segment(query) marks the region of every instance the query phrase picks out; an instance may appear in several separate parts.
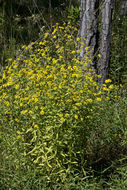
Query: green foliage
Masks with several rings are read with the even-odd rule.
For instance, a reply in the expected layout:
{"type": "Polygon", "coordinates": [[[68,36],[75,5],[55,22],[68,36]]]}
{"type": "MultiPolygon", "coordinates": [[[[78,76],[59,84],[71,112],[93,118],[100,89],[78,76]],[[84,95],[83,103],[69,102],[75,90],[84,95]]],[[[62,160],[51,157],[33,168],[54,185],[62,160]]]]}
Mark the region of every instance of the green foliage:
{"type": "Polygon", "coordinates": [[[79,185],[79,189],[87,188],[86,177],[80,183],[80,175],[83,176],[85,175],[81,172],[90,165],[96,170],[94,163],[101,165],[100,173],[104,169],[103,164],[96,160],[105,160],[105,164],[109,164],[112,156],[116,159],[118,154],[114,155],[117,149],[116,144],[121,147],[121,143],[123,139],[127,123],[125,116],[127,112],[126,105],[126,99],[123,100],[118,94],[118,88],[112,84],[110,79],[106,80],[104,86],[100,86],[96,83],[98,76],[90,69],[87,66],[91,60],[89,51],[81,62],[76,58],[80,50],[76,50],[80,39],[75,37],[77,32],[77,28],[64,25],[60,27],[57,23],[52,32],[47,31],[43,36],[42,41],[35,44],[32,43],[28,46],[23,46],[24,52],[24,56],[14,60],[8,59],[8,64],[5,68],[1,79],[0,94],[0,137],[1,153],[0,157],[1,167],[0,173],[1,177],[1,187],[15,189],[32,189],[36,188],[49,187],[58,189],[57,184],[61,190],[65,185],[69,189],[78,188],[74,179],[77,175],[79,185]],[[120,112],[123,108],[124,113],[120,112]]]}
{"type": "Polygon", "coordinates": [[[80,20],[80,9],[77,5],[75,8],[72,4],[71,6],[68,10],[68,22],[70,23],[77,24],[77,26],[80,20]]]}
{"type": "MultiPolygon", "coordinates": [[[[67,190],[86,189],[90,190],[107,188],[113,190],[126,189],[127,185],[126,180],[127,176],[126,171],[126,164],[120,164],[123,166],[117,168],[116,164],[112,169],[112,163],[118,163],[118,159],[126,154],[127,134],[126,130],[127,126],[127,106],[126,91],[121,90],[116,86],[111,83],[111,80],[107,80],[105,85],[101,86],[96,83],[98,76],[88,69],[87,65],[91,60],[89,52],[81,63],[77,58],[78,52],[77,44],[80,40],[77,36],[78,30],[70,25],[77,25],[79,21],[79,10],[77,1],[73,1],[74,5],[70,6],[70,1],[52,1],[52,6],[49,14],[49,1],[8,1],[1,7],[0,22],[0,38],[1,44],[0,51],[1,63],[4,63],[7,57],[13,57],[6,62],[7,67],[4,70],[2,78],[0,78],[0,187],[2,190],[9,189],[19,189],[26,190],[31,189],[46,190],[56,189],[67,190]],[[42,38],[40,42],[28,45],[22,47],[23,53],[19,55],[19,58],[14,59],[17,55],[20,44],[28,44],[31,40],[35,41],[40,35],[42,38]],[[63,17],[70,26],[62,26],[56,25],[52,33],[50,24],[60,20],[63,24],[63,17]],[[51,30],[43,34],[43,25],[51,30]],[[114,170],[113,175],[108,175],[114,170]],[[33,2],[37,3],[36,6],[33,2]]],[[[120,9],[118,4],[114,15],[111,57],[111,63],[110,76],[113,82],[122,82],[126,83],[126,21],[126,17],[122,18],[119,15],[120,9]]]]}
{"type": "Polygon", "coordinates": [[[116,170],[114,175],[112,176],[111,177],[112,181],[110,185],[111,187],[108,189],[113,190],[122,190],[120,189],[125,190],[127,189],[127,167],[125,163],[124,165],[121,166],[123,167],[118,167],[117,170],[116,170]]]}
{"type": "Polygon", "coordinates": [[[114,82],[119,83],[126,83],[127,78],[126,74],[127,64],[127,58],[126,51],[127,37],[126,33],[127,23],[127,16],[124,16],[120,15],[121,11],[121,1],[116,1],[115,9],[113,19],[112,35],[111,52],[111,58],[110,63],[111,61],[110,68],[110,76],[114,82]]]}

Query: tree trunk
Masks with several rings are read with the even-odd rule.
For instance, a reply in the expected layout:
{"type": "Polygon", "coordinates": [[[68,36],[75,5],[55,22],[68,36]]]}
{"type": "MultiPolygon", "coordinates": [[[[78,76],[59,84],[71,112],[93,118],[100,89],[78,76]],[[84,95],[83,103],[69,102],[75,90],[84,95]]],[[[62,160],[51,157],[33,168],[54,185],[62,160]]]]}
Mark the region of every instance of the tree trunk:
{"type": "MultiPolygon", "coordinates": [[[[93,49],[92,53],[90,54],[93,59],[93,57],[94,53],[96,44],[97,42],[96,37],[97,39],[97,9],[99,4],[99,0],[81,0],[81,4],[80,21],[80,29],[79,33],[81,38],[86,39],[85,42],[83,39],[82,42],[84,44],[86,44],[87,48],[89,45],[91,50],[93,49]]],[[[81,44],[79,48],[81,51],[79,55],[79,58],[80,60],[83,59],[87,51],[86,52],[85,47],[80,47],[82,46],[81,44]]],[[[91,66],[90,64],[90,67],[94,68],[93,62],[91,66]]]]}
{"type": "Polygon", "coordinates": [[[102,77],[99,80],[99,81],[102,85],[108,77],[109,68],[110,54],[110,47],[111,39],[112,23],[112,17],[113,7],[114,5],[113,0],[105,0],[103,1],[102,10],[102,16],[101,31],[100,50],[101,57],[98,62],[97,68],[98,70],[98,74],[102,77]]]}
{"type": "Polygon", "coordinates": [[[0,45],[1,43],[0,52],[0,72],[4,71],[3,70],[3,65],[5,57],[5,41],[6,37],[5,28],[5,20],[6,22],[5,13],[5,6],[6,2],[3,0],[1,1],[0,2],[0,17],[1,21],[0,26],[1,24],[0,39],[0,45]]]}
{"type": "Polygon", "coordinates": [[[127,0],[122,0],[121,13],[120,12],[121,17],[126,16],[127,16],[127,0]]]}

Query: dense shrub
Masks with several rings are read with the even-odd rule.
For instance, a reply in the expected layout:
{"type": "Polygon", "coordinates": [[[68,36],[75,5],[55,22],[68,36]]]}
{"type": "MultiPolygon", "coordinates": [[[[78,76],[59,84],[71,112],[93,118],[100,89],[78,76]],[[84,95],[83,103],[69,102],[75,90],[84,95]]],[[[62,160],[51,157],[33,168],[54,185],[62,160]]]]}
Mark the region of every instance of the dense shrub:
{"type": "MultiPolygon", "coordinates": [[[[25,52],[23,56],[14,60],[8,60],[8,65],[4,70],[0,88],[0,112],[1,130],[0,135],[1,151],[1,161],[2,165],[1,174],[1,184],[8,189],[10,185],[14,189],[25,189],[24,184],[35,186],[39,189],[40,184],[46,185],[47,183],[52,186],[56,183],[67,181],[70,176],[76,174],[85,166],[86,160],[89,160],[89,163],[96,161],[96,157],[102,159],[105,157],[105,150],[107,155],[110,153],[109,149],[116,149],[114,143],[120,143],[123,132],[123,126],[121,127],[123,121],[119,120],[120,115],[117,111],[118,104],[121,99],[117,92],[118,88],[112,84],[110,79],[106,80],[104,86],[98,86],[97,81],[98,76],[88,66],[91,61],[90,52],[88,52],[83,60],[79,62],[77,56],[80,50],[76,50],[78,43],[82,43],[79,38],[76,38],[77,28],[64,25],[62,27],[57,24],[51,34],[48,30],[44,35],[42,41],[22,47],[25,52]]],[[[88,50],[90,47],[82,47],[88,50]]],[[[126,114],[126,105],[125,112],[126,114]]]]}

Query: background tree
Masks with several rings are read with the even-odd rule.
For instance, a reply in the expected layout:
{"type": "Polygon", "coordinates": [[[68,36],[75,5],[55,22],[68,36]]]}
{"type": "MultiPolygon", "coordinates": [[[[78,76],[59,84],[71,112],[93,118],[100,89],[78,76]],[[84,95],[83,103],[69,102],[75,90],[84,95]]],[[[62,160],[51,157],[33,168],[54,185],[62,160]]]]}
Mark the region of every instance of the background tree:
{"type": "Polygon", "coordinates": [[[102,14],[101,31],[100,50],[101,57],[98,62],[97,66],[97,70],[98,74],[102,77],[100,79],[100,83],[104,83],[104,81],[108,78],[109,70],[110,54],[111,42],[112,26],[112,16],[114,3],[113,1],[115,0],[104,0],[102,6],[102,14]]]}
{"type": "MultiPolygon", "coordinates": [[[[83,41],[85,40],[82,41],[87,47],[90,46],[92,51],[93,48],[93,51],[91,53],[92,58],[94,54],[96,49],[97,41],[97,18],[98,12],[99,0],[81,0],[81,4],[80,19],[80,28],[79,33],[81,38],[85,38],[87,40],[83,41]]],[[[85,48],[84,46],[81,50],[79,57],[81,59],[83,58],[86,52],[85,48]]],[[[91,65],[92,68],[94,68],[94,65],[91,65]]]]}
{"type": "MultiPolygon", "coordinates": [[[[1,53],[4,46],[5,48],[5,1],[1,0],[3,1],[0,1],[0,51],[1,53]]],[[[3,65],[4,55],[4,51],[3,54],[1,56],[1,61],[2,65],[1,63],[0,66],[1,70],[3,65]]]]}
{"type": "MultiPolygon", "coordinates": [[[[80,13],[80,26],[79,33],[81,38],[86,38],[85,42],[86,46],[90,46],[93,51],[91,54],[94,60],[90,66],[90,67],[94,68],[101,77],[99,81],[100,83],[104,83],[105,79],[110,75],[110,76],[115,82],[118,81],[123,81],[123,77],[124,79],[126,75],[125,73],[126,63],[127,58],[126,57],[126,30],[127,21],[126,17],[127,13],[127,1],[123,0],[109,0],[99,1],[81,0],[80,3],[81,10],[80,13]],[[99,50],[102,57],[97,61],[96,56],[96,54],[99,50]]],[[[81,54],[80,52],[80,59],[82,59],[87,51],[83,47],[82,49],[80,45],[81,54]]]]}
{"type": "Polygon", "coordinates": [[[122,16],[126,16],[127,14],[127,1],[126,0],[122,0],[121,5],[122,3],[121,8],[120,15],[122,16]]]}

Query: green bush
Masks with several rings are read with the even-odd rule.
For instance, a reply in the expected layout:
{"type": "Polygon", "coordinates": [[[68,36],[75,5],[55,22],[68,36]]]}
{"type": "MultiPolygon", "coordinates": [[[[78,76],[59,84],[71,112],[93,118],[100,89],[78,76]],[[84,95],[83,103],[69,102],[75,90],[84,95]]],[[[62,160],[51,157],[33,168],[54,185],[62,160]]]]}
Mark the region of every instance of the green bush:
{"type": "Polygon", "coordinates": [[[74,27],[63,25],[62,27],[57,24],[51,34],[48,30],[44,35],[42,41],[22,47],[26,53],[22,57],[15,60],[8,60],[9,64],[5,69],[1,80],[0,93],[0,112],[1,130],[0,135],[1,151],[0,155],[1,169],[0,173],[1,177],[1,187],[8,189],[32,189],[46,188],[48,186],[52,188],[58,183],[63,184],[85,167],[86,160],[92,165],[97,158],[103,159],[106,153],[108,156],[112,147],[116,151],[115,145],[121,142],[121,136],[124,133],[122,124],[125,120],[122,115],[123,122],[119,117],[123,114],[117,113],[119,102],[123,100],[117,93],[118,88],[112,84],[110,79],[106,80],[104,86],[99,86],[96,81],[98,77],[88,66],[91,61],[90,52],[88,52],[84,59],[80,63],[77,57],[79,50],[76,50],[80,39],[75,37],[78,30],[74,27]]]}

